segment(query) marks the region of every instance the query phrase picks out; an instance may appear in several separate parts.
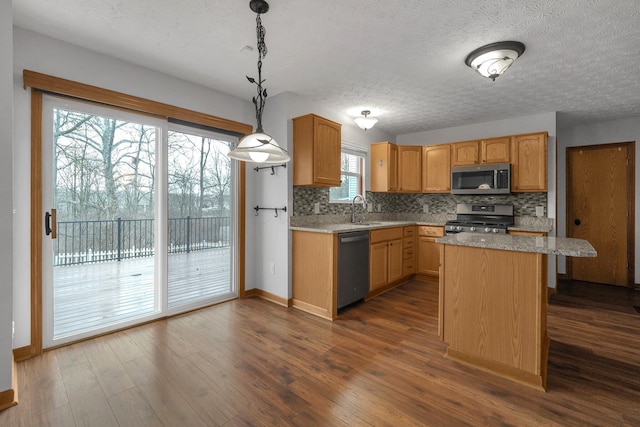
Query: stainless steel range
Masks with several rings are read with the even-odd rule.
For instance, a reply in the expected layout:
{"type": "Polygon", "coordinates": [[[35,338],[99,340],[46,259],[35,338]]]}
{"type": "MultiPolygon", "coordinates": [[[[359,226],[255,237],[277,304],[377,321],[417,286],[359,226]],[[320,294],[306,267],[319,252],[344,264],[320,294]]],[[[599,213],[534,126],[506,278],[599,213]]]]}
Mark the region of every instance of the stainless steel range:
{"type": "Polygon", "coordinates": [[[514,225],[514,209],[513,205],[499,204],[457,204],[456,209],[456,220],[446,222],[445,227],[445,231],[447,235],[465,232],[506,234],[509,226],[514,225]]]}

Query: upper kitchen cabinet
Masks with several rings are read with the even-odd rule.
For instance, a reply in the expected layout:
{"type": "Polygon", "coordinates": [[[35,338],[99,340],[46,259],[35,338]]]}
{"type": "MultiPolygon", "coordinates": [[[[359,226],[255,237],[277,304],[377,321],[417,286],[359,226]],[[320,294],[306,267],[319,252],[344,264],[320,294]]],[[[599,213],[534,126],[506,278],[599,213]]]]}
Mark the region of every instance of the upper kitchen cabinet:
{"type": "Polygon", "coordinates": [[[293,185],[324,187],[335,187],[340,186],[341,174],[341,125],[337,123],[313,114],[293,118],[293,185]]]}
{"type": "Polygon", "coordinates": [[[397,168],[398,162],[398,147],[394,144],[389,142],[371,143],[370,167],[371,179],[371,192],[394,192],[398,190],[398,172],[397,168]]]}
{"type": "Polygon", "coordinates": [[[452,155],[451,166],[466,166],[487,163],[510,163],[510,137],[500,137],[476,141],[471,141],[452,143],[452,155]]]}
{"type": "Polygon", "coordinates": [[[512,189],[513,192],[547,192],[547,174],[548,167],[547,144],[547,132],[533,134],[511,136],[512,189]]]}
{"type": "Polygon", "coordinates": [[[460,142],[451,144],[451,149],[452,153],[451,158],[451,166],[465,166],[478,164],[480,158],[479,141],[467,141],[465,142],[460,142]]]}
{"type": "Polygon", "coordinates": [[[493,138],[480,141],[480,152],[481,156],[480,159],[481,163],[510,163],[510,137],[499,137],[497,138],[493,138]]]}
{"type": "Polygon", "coordinates": [[[443,144],[439,145],[422,146],[422,192],[429,193],[448,193],[451,189],[451,144],[443,144]]]}
{"type": "Polygon", "coordinates": [[[399,191],[404,192],[421,192],[422,165],[422,146],[398,146],[398,165],[399,191]]]}

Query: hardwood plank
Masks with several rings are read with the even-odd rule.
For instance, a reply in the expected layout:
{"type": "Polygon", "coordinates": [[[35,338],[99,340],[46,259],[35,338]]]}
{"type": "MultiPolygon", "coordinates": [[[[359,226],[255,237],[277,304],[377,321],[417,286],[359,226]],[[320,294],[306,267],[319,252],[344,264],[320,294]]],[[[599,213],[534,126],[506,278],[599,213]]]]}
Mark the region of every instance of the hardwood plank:
{"type": "Polygon", "coordinates": [[[99,382],[106,396],[109,397],[135,387],[135,385],[126,372],[120,361],[109,345],[104,337],[102,337],[87,342],[84,346],[84,351],[88,358],[99,382]]]}
{"type": "Polygon", "coordinates": [[[132,388],[115,395],[109,397],[109,402],[113,410],[118,422],[122,426],[144,426],[151,427],[156,426],[160,427],[164,425],[157,416],[152,408],[136,388],[132,388]]]}
{"type": "MultiPolygon", "coordinates": [[[[141,394],[150,405],[162,423],[166,425],[178,426],[182,425],[195,426],[207,426],[206,422],[202,420],[190,405],[171,384],[164,372],[159,369],[146,356],[123,363],[125,368],[137,387],[141,394]]],[[[164,357],[159,352],[158,357],[164,357]]]]}
{"type": "Polygon", "coordinates": [[[99,425],[102,426],[119,426],[94,371],[89,363],[82,363],[84,364],[74,365],[62,370],[62,374],[70,403],[70,406],[76,425],[85,426],[99,425]]]}

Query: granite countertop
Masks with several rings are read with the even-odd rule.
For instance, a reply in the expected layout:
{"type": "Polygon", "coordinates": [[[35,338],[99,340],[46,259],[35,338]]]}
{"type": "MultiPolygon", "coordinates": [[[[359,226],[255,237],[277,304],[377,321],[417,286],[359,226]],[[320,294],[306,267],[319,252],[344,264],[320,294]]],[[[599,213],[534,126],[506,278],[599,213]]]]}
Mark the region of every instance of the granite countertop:
{"type": "MultiPolygon", "coordinates": [[[[290,230],[329,233],[337,233],[413,225],[444,226],[447,221],[456,218],[455,214],[447,214],[395,215],[391,217],[378,214],[368,214],[365,221],[360,223],[349,223],[349,215],[324,215],[296,216],[290,217],[290,230]]],[[[552,228],[552,220],[548,218],[528,217],[520,217],[516,216],[514,225],[507,230],[549,233],[552,228]]]]}
{"type": "Polygon", "coordinates": [[[289,226],[290,230],[301,231],[305,231],[325,233],[338,233],[358,231],[364,231],[368,230],[411,225],[415,225],[416,221],[367,221],[362,223],[338,223],[316,224],[301,225],[295,226],[289,226]]]}
{"type": "Polygon", "coordinates": [[[538,253],[579,257],[596,257],[597,253],[590,243],[585,240],[581,239],[557,237],[541,237],[523,236],[504,234],[489,235],[485,234],[465,233],[460,233],[439,238],[435,241],[443,244],[505,250],[538,253]]]}

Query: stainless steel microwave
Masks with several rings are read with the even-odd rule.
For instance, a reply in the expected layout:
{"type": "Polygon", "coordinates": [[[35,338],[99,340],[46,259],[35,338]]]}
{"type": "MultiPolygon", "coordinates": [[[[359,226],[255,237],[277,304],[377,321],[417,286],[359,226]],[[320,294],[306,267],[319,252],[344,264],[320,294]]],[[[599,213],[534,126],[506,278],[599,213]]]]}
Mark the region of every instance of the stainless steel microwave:
{"type": "Polygon", "coordinates": [[[511,192],[511,164],[507,163],[499,164],[486,164],[470,166],[454,167],[451,168],[451,194],[507,194],[511,192]]]}

